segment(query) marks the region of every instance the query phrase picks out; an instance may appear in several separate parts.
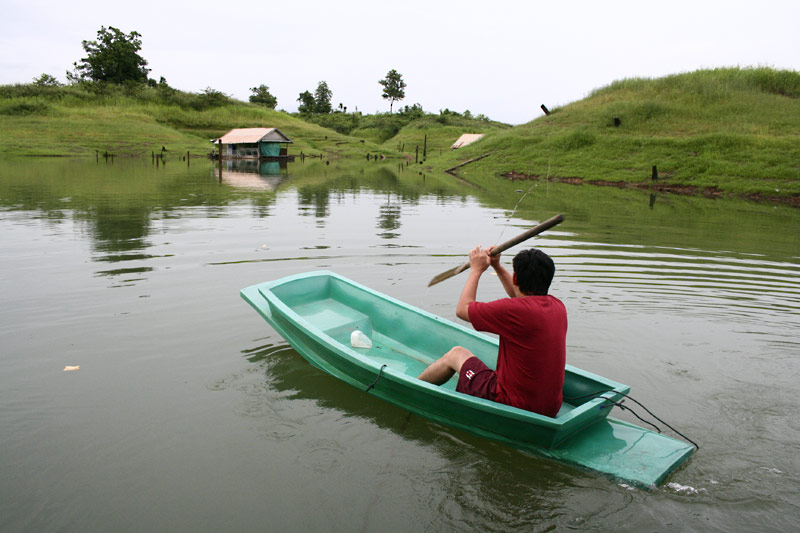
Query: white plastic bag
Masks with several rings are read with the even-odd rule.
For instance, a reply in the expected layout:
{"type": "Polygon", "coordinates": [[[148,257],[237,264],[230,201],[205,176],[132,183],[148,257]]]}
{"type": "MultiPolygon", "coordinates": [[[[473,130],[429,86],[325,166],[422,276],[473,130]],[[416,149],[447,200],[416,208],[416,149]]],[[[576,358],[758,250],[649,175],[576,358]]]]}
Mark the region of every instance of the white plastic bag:
{"type": "Polygon", "coordinates": [[[370,339],[360,330],[356,329],[351,334],[351,346],[358,348],[364,348],[368,349],[372,347],[372,343],[370,339]]]}

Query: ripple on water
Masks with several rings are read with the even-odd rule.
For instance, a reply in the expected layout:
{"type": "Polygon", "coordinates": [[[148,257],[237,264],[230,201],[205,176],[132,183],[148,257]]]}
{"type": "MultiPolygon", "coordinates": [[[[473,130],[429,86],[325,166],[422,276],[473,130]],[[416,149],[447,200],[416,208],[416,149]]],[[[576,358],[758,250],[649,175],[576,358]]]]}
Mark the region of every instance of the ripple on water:
{"type": "Polygon", "coordinates": [[[594,300],[594,305],[617,305],[650,312],[663,311],[700,314],[705,318],[715,318],[727,321],[751,322],[756,317],[761,324],[783,327],[797,323],[800,312],[800,268],[795,264],[771,261],[749,254],[730,254],[700,250],[678,250],[585,243],[566,244],[549,250],[558,258],[559,271],[558,275],[566,284],[579,283],[583,298],[594,300]]]}
{"type": "Polygon", "coordinates": [[[309,466],[315,471],[321,473],[325,473],[331,471],[341,459],[344,454],[344,447],[334,439],[320,438],[303,443],[300,453],[295,461],[309,466]]]}

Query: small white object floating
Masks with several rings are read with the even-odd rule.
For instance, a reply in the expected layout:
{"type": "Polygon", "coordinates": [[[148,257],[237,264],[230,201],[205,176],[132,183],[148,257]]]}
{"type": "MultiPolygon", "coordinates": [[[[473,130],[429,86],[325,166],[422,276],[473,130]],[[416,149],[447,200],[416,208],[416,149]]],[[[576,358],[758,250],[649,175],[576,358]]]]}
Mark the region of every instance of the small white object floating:
{"type": "Polygon", "coordinates": [[[65,372],[70,371],[76,371],[80,369],[80,368],[79,364],[78,366],[65,366],[64,369],[65,372]]]}

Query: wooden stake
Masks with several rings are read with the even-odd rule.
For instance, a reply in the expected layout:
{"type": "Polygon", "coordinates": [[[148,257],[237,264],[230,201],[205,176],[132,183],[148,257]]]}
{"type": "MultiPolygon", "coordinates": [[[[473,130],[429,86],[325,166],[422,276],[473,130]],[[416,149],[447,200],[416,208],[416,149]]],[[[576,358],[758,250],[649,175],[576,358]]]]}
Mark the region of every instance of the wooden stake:
{"type": "Polygon", "coordinates": [[[461,167],[473,162],[479,160],[488,156],[492,153],[490,152],[477,157],[470,159],[459,164],[453,167],[451,167],[445,170],[445,172],[450,173],[454,170],[461,167]]]}

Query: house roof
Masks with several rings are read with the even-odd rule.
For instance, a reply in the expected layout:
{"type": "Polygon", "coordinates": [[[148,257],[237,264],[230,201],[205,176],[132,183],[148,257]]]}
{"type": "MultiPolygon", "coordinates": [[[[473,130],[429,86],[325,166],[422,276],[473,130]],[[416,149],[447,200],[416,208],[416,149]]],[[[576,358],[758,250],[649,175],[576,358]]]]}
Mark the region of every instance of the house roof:
{"type": "Polygon", "coordinates": [[[262,141],[293,143],[290,139],[276,128],[240,128],[231,130],[219,139],[224,144],[235,144],[256,143],[262,141]]]}
{"type": "Polygon", "coordinates": [[[485,134],[462,134],[459,138],[450,148],[455,149],[465,146],[481,139],[485,134]]]}

